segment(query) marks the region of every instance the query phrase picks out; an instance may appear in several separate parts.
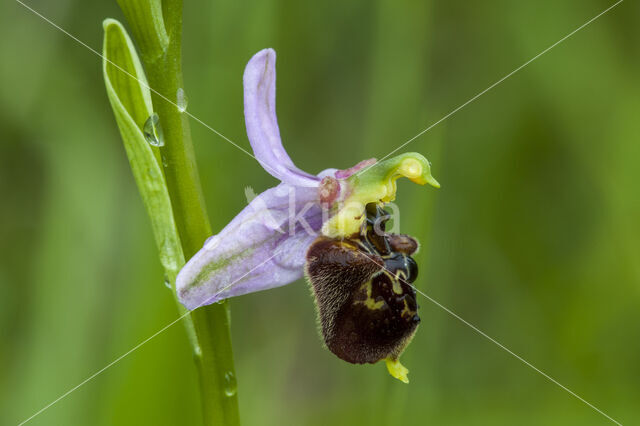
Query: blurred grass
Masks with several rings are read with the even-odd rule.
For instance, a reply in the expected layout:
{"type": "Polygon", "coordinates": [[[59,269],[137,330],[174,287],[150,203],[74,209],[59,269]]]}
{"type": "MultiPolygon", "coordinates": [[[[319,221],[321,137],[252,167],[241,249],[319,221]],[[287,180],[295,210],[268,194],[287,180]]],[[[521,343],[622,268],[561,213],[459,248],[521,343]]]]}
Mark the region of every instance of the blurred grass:
{"type": "MultiPolygon", "coordinates": [[[[432,159],[434,175],[444,186],[437,191],[400,184],[401,228],[422,240],[420,288],[624,424],[639,418],[640,296],[640,199],[637,194],[640,122],[638,4],[625,2],[408,146],[432,159]]],[[[163,281],[150,230],[104,92],[98,58],[14,2],[0,4],[2,68],[0,90],[0,260],[0,424],[16,424],[178,316],[163,281]]],[[[364,158],[384,155],[610,5],[606,1],[476,2],[330,2],[256,1],[245,2],[191,2],[186,5],[184,38],[185,82],[191,112],[245,148],[241,77],[245,63],[259,48],[274,47],[278,54],[278,114],[285,145],[299,166],[315,173],[327,167],[347,167],[364,158]]],[[[242,419],[246,425],[315,424],[463,424],[468,425],[607,424],[602,417],[428,301],[421,300],[422,326],[404,357],[413,382],[405,387],[389,378],[382,366],[349,366],[322,349],[316,333],[312,300],[304,282],[232,300],[232,322],[242,419]]],[[[31,424],[199,424],[196,377],[184,331],[176,325],[34,420],[31,424]]],[[[193,132],[213,227],[218,230],[244,206],[244,186],[261,191],[276,183],[252,159],[196,123],[193,132]]],[[[91,46],[99,50],[103,17],[122,18],[114,2],[69,1],[28,3],[91,46]]]]}

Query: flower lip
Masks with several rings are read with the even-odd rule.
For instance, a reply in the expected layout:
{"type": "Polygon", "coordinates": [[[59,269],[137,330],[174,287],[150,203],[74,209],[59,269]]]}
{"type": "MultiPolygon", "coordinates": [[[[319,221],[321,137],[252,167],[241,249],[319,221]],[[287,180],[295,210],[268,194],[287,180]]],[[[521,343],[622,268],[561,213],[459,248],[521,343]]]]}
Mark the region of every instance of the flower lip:
{"type": "Polygon", "coordinates": [[[276,114],[275,94],[276,88],[276,72],[275,67],[276,55],[273,49],[268,48],[260,51],[251,58],[246,67],[243,78],[244,92],[244,110],[247,134],[255,156],[266,171],[281,181],[293,185],[305,187],[317,187],[320,181],[318,177],[305,172],[296,167],[286,152],[282,144],[276,114]]]}

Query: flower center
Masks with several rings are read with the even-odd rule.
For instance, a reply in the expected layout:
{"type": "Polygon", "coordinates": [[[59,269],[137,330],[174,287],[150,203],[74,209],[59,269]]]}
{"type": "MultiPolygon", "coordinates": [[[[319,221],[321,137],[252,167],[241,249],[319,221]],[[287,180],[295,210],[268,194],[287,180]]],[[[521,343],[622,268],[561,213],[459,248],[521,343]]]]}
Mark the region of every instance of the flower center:
{"type": "Polygon", "coordinates": [[[394,200],[396,196],[396,180],[401,177],[406,177],[412,181],[421,185],[428,183],[438,189],[441,185],[432,177],[429,161],[419,153],[406,153],[362,168],[355,173],[344,179],[340,179],[340,185],[346,189],[340,195],[345,198],[336,200],[332,217],[323,226],[322,231],[323,235],[333,238],[343,238],[358,233],[366,216],[365,211],[367,203],[387,203],[394,200]]]}

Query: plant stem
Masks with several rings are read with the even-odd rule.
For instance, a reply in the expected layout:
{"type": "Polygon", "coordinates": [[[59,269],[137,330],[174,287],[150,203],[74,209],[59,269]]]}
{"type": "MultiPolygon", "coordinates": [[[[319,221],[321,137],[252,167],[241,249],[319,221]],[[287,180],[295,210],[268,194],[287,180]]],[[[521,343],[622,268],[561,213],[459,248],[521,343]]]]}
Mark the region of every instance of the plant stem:
{"type": "MultiPolygon", "coordinates": [[[[175,219],[185,258],[189,259],[201,248],[206,238],[212,234],[201,187],[190,132],[188,117],[175,106],[177,90],[183,87],[181,56],[182,0],[168,0],[163,2],[163,13],[169,40],[168,49],[160,56],[145,54],[144,46],[140,46],[142,58],[150,86],[158,93],[152,91],[152,101],[164,133],[165,144],[161,151],[165,165],[165,174],[175,219]],[[170,99],[174,104],[162,98],[170,99]]],[[[224,302],[198,308],[191,313],[198,343],[194,356],[199,371],[204,425],[239,425],[239,417],[230,331],[230,316],[228,304],[224,302]]]]}

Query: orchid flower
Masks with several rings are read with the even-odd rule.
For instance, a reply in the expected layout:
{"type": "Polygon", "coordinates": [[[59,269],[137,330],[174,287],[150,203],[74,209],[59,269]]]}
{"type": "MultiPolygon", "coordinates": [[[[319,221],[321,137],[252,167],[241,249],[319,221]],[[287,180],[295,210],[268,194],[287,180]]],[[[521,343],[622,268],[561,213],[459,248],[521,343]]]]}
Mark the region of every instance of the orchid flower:
{"type": "MultiPolygon", "coordinates": [[[[244,112],[248,137],[256,159],[268,173],[280,180],[280,184],[265,191],[256,197],[221,231],[207,240],[201,250],[189,260],[177,277],[176,288],[179,299],[186,308],[193,309],[231,297],[282,286],[302,278],[307,267],[319,258],[315,255],[310,258],[309,249],[317,241],[352,241],[365,228],[371,216],[366,210],[372,205],[382,206],[395,199],[397,178],[406,177],[418,184],[430,184],[439,188],[438,182],[431,176],[430,164],[426,158],[416,153],[407,153],[379,162],[374,159],[365,160],[346,170],[329,168],[316,175],[305,172],[296,167],[283,147],[276,117],[275,94],[275,52],[271,49],[263,49],[251,58],[244,71],[244,112]]],[[[332,323],[326,327],[325,340],[332,351],[342,358],[352,362],[374,362],[379,359],[350,359],[337,353],[327,340],[334,327],[332,323]]],[[[382,265],[387,265],[388,253],[375,251],[372,256],[382,265]]],[[[380,274],[382,266],[370,268],[372,274],[380,274]]],[[[382,241],[388,247],[394,247],[394,239],[382,241]]],[[[418,248],[415,242],[415,249],[403,252],[408,256],[418,248]]],[[[318,300],[324,297],[314,288],[318,300]]],[[[308,277],[313,281],[312,270],[308,269],[308,277]]],[[[326,264],[319,269],[326,275],[326,264]]],[[[317,303],[322,318],[322,303],[317,303]]],[[[390,354],[395,363],[398,354],[390,354]]],[[[374,301],[370,307],[381,306],[374,301]]]]}

